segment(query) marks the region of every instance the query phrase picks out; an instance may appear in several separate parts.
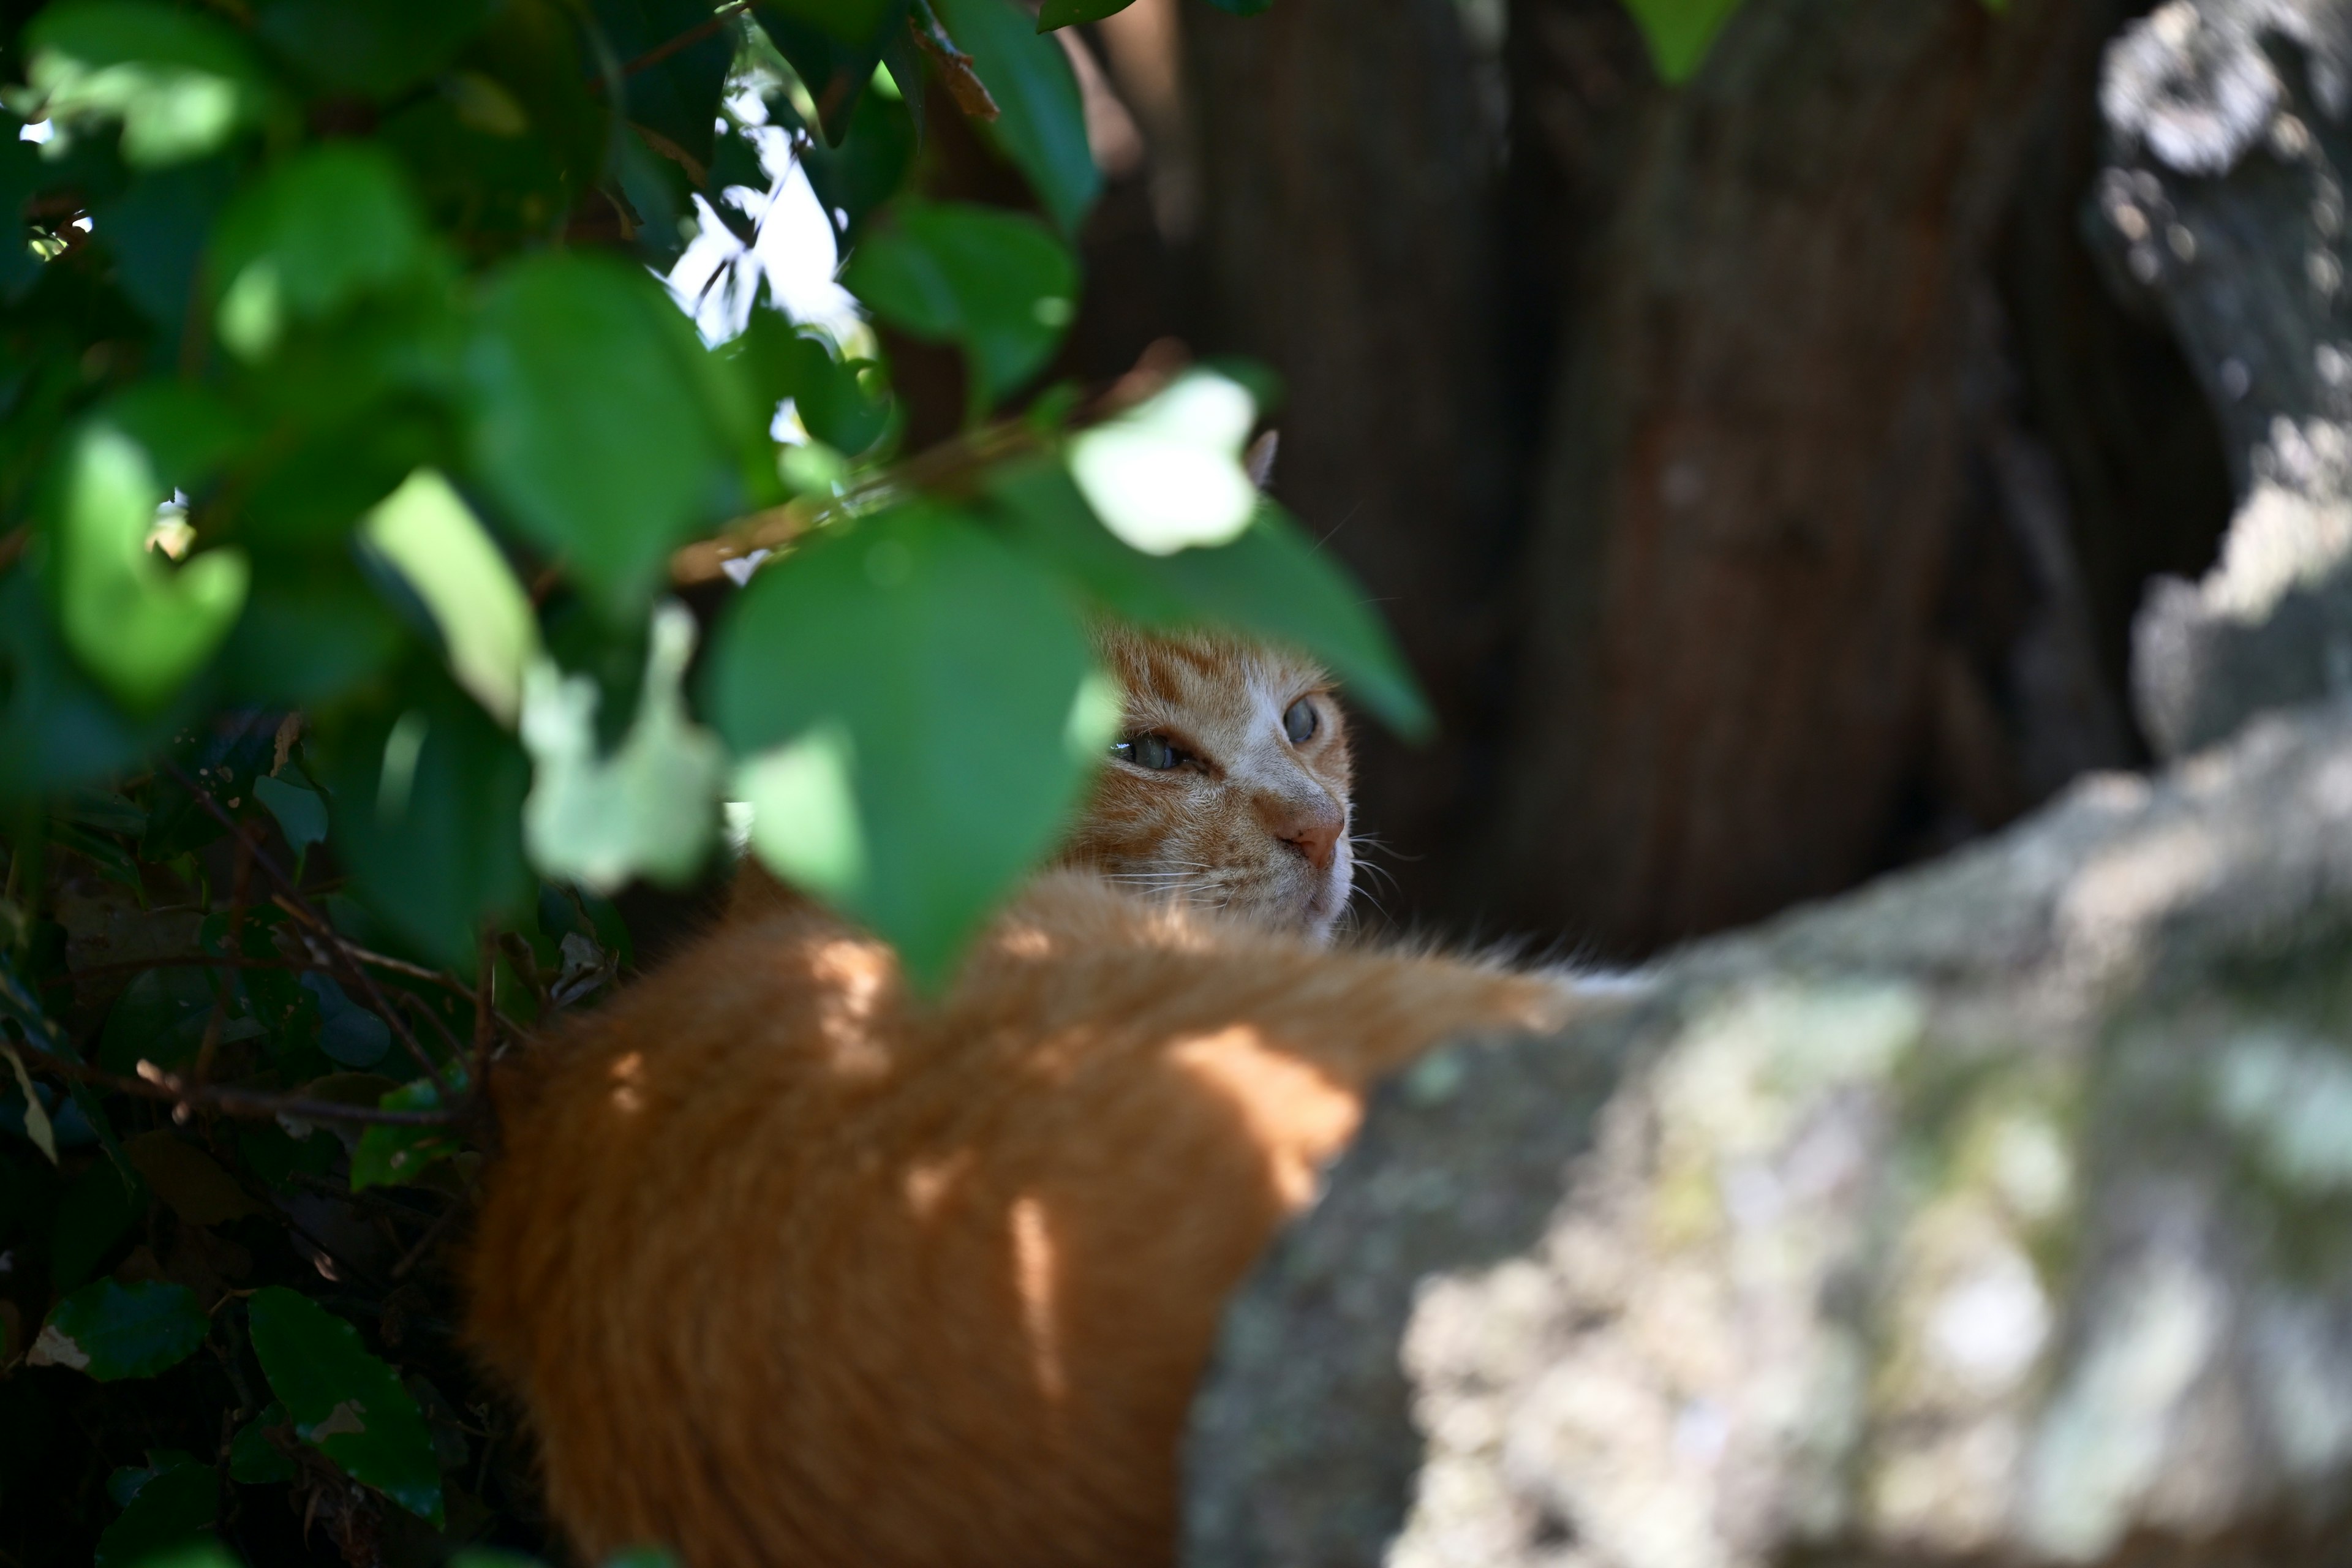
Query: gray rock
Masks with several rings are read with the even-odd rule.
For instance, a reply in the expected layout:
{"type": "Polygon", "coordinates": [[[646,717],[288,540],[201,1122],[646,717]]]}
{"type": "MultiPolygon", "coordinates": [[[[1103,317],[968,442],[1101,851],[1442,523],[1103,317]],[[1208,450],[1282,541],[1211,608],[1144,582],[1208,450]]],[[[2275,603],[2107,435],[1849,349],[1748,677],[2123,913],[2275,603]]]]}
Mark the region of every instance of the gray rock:
{"type": "Polygon", "coordinates": [[[2254,712],[2352,689],[2352,242],[2347,244],[2345,177],[2352,152],[2352,10],[2340,0],[2168,0],[2109,47],[2100,92],[2110,153],[2085,222],[2121,290],[2159,310],[2171,326],[2213,406],[2236,479],[2240,502],[2220,563],[2199,584],[2166,578],[2151,593],[2135,626],[2134,694],[2143,726],[2160,752],[2173,756],[2218,742],[2254,712]]]}
{"type": "Polygon", "coordinates": [[[1230,1310],[1189,1442],[1185,1561],[1197,1568],[1583,1564],[1600,1568],[1743,1568],[1799,1555],[2040,1563],[2341,1558],[2352,1488],[2352,703],[2271,716],[2158,779],[2094,777],[2030,824],[1935,867],[1689,951],[1558,1037],[1465,1040],[1386,1086],[1318,1205],[1276,1245],[1230,1310]]]}

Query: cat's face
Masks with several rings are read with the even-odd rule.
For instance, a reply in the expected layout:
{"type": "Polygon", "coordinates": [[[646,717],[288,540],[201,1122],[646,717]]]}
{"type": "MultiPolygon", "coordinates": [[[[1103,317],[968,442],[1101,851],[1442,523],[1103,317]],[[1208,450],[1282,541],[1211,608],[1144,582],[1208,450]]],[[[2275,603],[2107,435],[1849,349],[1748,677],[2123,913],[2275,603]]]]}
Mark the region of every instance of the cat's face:
{"type": "Polygon", "coordinates": [[[1098,650],[1126,692],[1120,740],[1064,854],[1066,861],[1099,869],[1131,889],[1225,910],[1322,941],[1344,910],[1352,887],[1353,854],[1349,839],[1351,761],[1342,717],[1324,670],[1282,651],[1222,637],[1153,638],[1106,628],[1096,636],[1098,650]]]}

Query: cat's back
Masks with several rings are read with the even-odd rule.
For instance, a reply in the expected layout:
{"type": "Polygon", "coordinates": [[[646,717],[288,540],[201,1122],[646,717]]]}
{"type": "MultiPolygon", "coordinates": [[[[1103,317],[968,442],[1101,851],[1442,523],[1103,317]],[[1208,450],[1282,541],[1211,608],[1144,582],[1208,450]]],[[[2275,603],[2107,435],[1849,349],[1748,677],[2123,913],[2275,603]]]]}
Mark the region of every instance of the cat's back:
{"type": "Polygon", "coordinates": [[[1177,1436],[1223,1299],[1276,1226],[1311,1194],[1315,1168],[1353,1131],[1364,1082],[1444,1035],[1469,1026],[1540,1022],[1557,997],[1539,982],[1441,961],[1318,951],[1288,938],[1151,909],[1067,873],[1047,879],[992,930],[944,1004],[910,1000],[885,948],[791,899],[749,910],[541,1052],[500,1086],[509,1143],[490,1179],[472,1263],[474,1341],[521,1394],[541,1438],[551,1509],[591,1556],[640,1541],[671,1544],[688,1564],[1129,1563],[1166,1560],[1172,1540],[1177,1436]]]}

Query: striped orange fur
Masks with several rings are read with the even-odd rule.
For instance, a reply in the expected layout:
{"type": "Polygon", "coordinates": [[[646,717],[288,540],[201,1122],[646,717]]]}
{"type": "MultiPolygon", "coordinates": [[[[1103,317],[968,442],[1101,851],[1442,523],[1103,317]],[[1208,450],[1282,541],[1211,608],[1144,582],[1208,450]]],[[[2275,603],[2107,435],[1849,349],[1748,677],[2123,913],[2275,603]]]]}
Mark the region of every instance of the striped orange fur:
{"type": "Polygon", "coordinates": [[[640,1542],[671,1546],[689,1568],[929,1568],[1167,1563],[1173,1552],[1179,1434],[1224,1299],[1277,1226],[1311,1196],[1318,1169],[1351,1134],[1369,1083],[1453,1032],[1554,1022],[1562,994],[1553,984],[1473,963],[1323,945],[1347,890],[1345,734],[1321,674],[1293,659],[1230,644],[1108,637],[1103,650],[1129,691],[1129,734],[1169,736],[1199,767],[1110,766],[1067,855],[992,925],[942,1001],[910,996],[886,946],[772,886],[660,971],[540,1048],[497,1086],[506,1132],[469,1258],[471,1343],[518,1394],[539,1438],[551,1512],[588,1559],[640,1542]],[[1302,694],[1320,700],[1326,721],[1304,744],[1288,743],[1282,719],[1302,694]]]}

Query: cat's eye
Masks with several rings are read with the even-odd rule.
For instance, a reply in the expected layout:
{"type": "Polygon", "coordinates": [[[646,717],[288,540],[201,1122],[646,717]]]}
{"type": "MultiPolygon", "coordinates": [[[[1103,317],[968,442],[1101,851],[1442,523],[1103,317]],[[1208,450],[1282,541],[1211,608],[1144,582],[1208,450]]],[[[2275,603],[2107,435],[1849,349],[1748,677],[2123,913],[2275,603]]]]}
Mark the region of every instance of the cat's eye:
{"type": "Polygon", "coordinates": [[[1190,755],[1163,734],[1151,733],[1123,739],[1112,747],[1113,756],[1150,771],[1170,771],[1191,760],[1190,755]]]}
{"type": "Polygon", "coordinates": [[[1293,744],[1303,744],[1313,737],[1319,730],[1319,713],[1312,698],[1301,698],[1291,705],[1285,714],[1283,721],[1286,736],[1293,744]]]}

